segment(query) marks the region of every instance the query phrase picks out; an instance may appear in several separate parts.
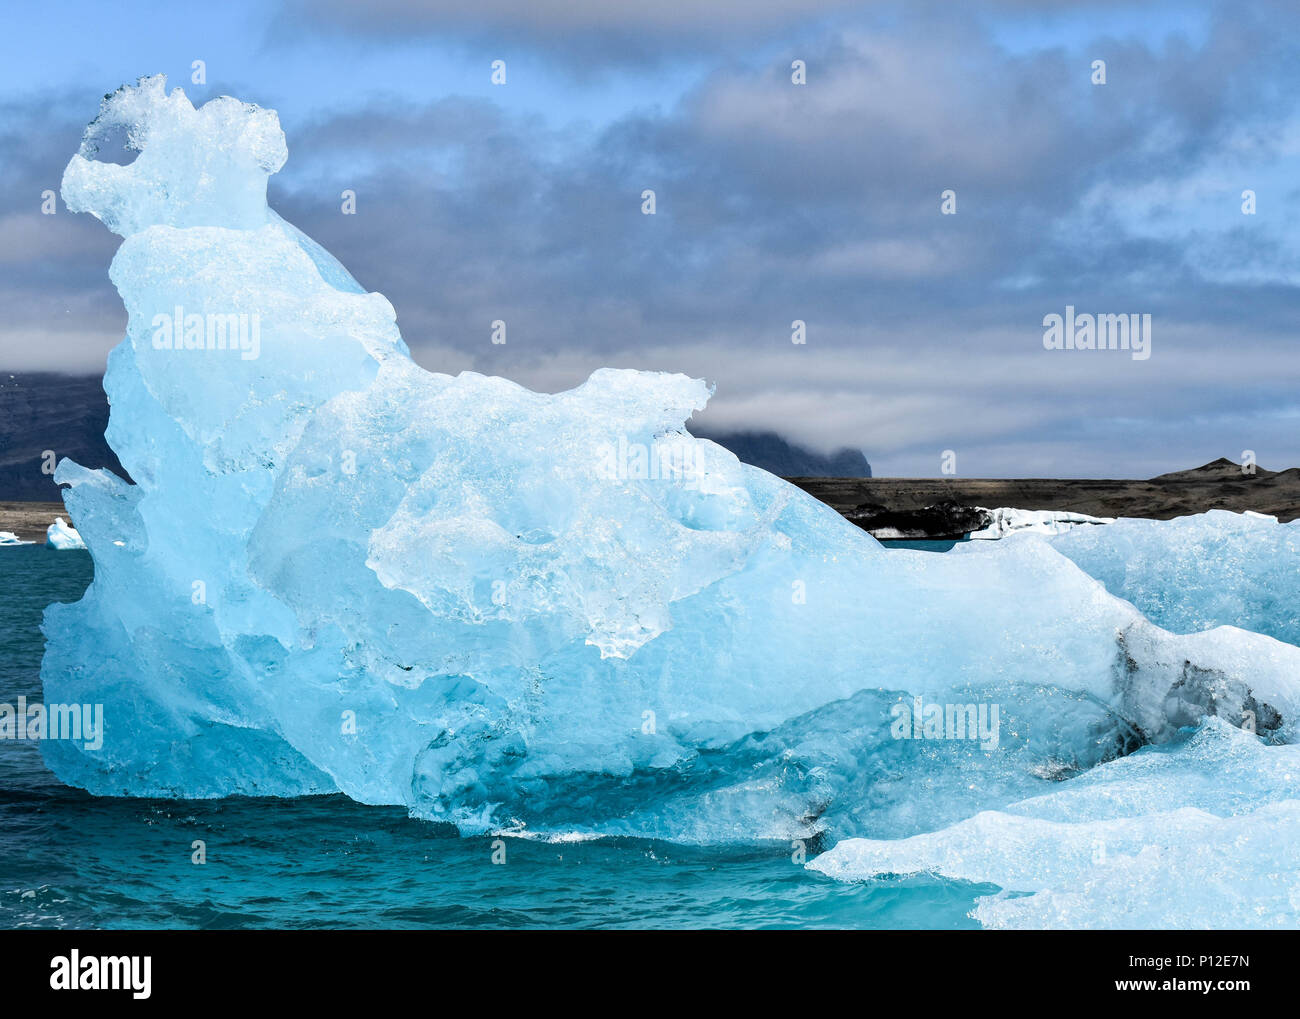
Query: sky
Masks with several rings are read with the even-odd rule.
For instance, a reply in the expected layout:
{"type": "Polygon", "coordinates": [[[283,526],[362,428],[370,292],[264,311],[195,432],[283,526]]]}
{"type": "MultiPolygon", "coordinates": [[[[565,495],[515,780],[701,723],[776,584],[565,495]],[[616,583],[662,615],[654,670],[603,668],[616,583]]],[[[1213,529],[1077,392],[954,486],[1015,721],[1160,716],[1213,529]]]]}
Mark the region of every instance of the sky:
{"type": "Polygon", "coordinates": [[[163,73],[197,103],[225,93],[279,111],[290,159],[268,185],[272,206],[339,257],[362,284],[389,297],[416,361],[434,372],[484,371],[548,392],[575,386],[601,365],[685,372],[717,386],[697,424],[708,429],[770,429],[819,450],[862,448],[877,475],[936,476],[947,459],[965,477],[1145,477],[1251,451],[1265,468],[1300,466],[1300,240],[1300,5],[1275,1],[1135,3],[1028,0],[886,3],[827,0],[665,0],[650,6],[574,0],[156,3],[5,3],[6,45],[0,78],[0,370],[100,372],[127,319],[106,272],[119,239],[90,217],[41,210],[105,93],[144,74],[163,73]],[[1150,351],[1045,349],[1045,317],[1076,313],[1151,315],[1150,351]],[[508,343],[491,343],[492,321],[507,322],[508,343]],[[343,190],[356,192],[355,215],[343,214],[343,190]],[[643,214],[644,190],[655,191],[655,214],[643,214]],[[493,61],[505,61],[505,83],[493,83],[493,61]]]}

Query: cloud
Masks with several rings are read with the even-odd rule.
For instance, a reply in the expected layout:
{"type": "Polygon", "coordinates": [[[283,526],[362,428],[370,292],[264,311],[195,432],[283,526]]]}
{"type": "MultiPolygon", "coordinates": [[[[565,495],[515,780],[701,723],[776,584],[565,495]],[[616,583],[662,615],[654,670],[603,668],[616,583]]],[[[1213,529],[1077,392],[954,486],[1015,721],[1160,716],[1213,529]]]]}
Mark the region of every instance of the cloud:
{"type": "MultiPolygon", "coordinates": [[[[963,474],[1143,475],[1254,449],[1269,463],[1300,462],[1294,419],[1300,359],[1292,350],[1295,300],[1294,186],[1283,187],[1300,135],[1294,100],[1300,72],[1288,59],[1285,34],[1257,10],[1230,9],[1198,45],[1178,36],[1071,35],[1056,45],[1007,50],[985,21],[1018,11],[1018,4],[986,5],[976,14],[923,5],[903,20],[878,14],[803,30],[798,48],[809,83],[792,85],[780,22],[807,14],[776,2],[745,23],[764,44],[738,43],[682,97],[657,108],[639,102],[604,127],[476,96],[361,95],[349,108],[296,117],[287,168],[270,183],[273,205],[341,258],[363,284],[389,296],[417,360],[435,371],[483,370],[551,391],[575,384],[602,364],[688,372],[717,382],[717,396],[703,418],[713,427],[773,428],[819,449],[860,446],[881,472],[935,473],[941,449],[958,449],[963,474]],[[1042,317],[1072,303],[1081,311],[1153,314],[1154,357],[1044,351],[1042,317]],[[1264,196],[1255,219],[1239,213],[1241,180],[1264,196]],[[1108,59],[1108,85],[1090,85],[1090,59],[1108,59]],[[940,192],[957,191],[957,215],[940,214],[940,192]],[[340,213],[342,189],[357,191],[357,215],[340,213]],[[490,343],[491,322],[508,322],[507,345],[490,343]],[[790,343],[794,319],[807,322],[807,345],[790,343]],[[657,215],[641,215],[644,189],[656,191],[657,215]]],[[[92,221],[33,218],[40,181],[60,172],[77,134],[60,126],[16,163],[19,183],[0,206],[0,233],[32,252],[0,286],[0,313],[15,316],[5,356],[98,367],[123,321],[103,275],[112,240],[92,221]],[[57,307],[67,317],[50,352],[38,349],[57,307]]],[[[638,29],[661,56],[683,53],[669,35],[699,14],[670,4],[638,29]]],[[[574,29],[603,31],[603,14],[580,5],[569,10],[574,29]]],[[[22,138],[43,115],[38,103],[6,115],[22,138]]],[[[475,26],[514,10],[501,3],[472,15],[475,26]]],[[[380,3],[375,23],[399,16],[380,3]]],[[[436,4],[412,16],[442,16],[436,4]]]]}
{"type": "MultiPolygon", "coordinates": [[[[914,23],[892,34],[836,31],[808,50],[809,85],[792,86],[785,65],[722,68],[662,115],[630,114],[601,133],[564,137],[532,120],[446,100],[392,120],[381,106],[320,131],[367,152],[392,144],[395,160],[428,158],[440,171],[376,176],[368,223],[295,209],[355,270],[394,299],[408,342],[430,368],[451,361],[551,389],[572,385],[601,363],[684,370],[719,383],[707,420],[724,427],[775,427],[816,447],[857,444],[883,462],[937,464],[937,450],[960,442],[982,471],[1016,473],[1020,462],[1065,475],[1124,453],[1137,472],[1148,462],[1127,452],[1135,438],[1206,413],[1265,375],[1274,383],[1252,393],[1285,421],[1298,363],[1275,332],[1295,299],[1292,288],[1215,275],[1246,257],[1268,267],[1284,263],[1284,242],[1266,225],[1206,229],[1193,222],[1154,232],[1136,210],[1174,206],[1230,153],[1239,164],[1242,132],[1289,115],[1284,102],[1232,105],[1189,80],[1210,77],[1224,94],[1267,96],[1281,71],[1261,25],[1227,25],[1202,47],[1109,45],[1106,52],[1125,84],[1094,88],[1087,59],[1064,48],[1012,57],[963,23],[946,32],[914,23]],[[1106,354],[1086,363],[1042,350],[1042,317],[1070,302],[1082,310],[1153,313],[1158,326],[1152,363],[1106,354]],[[382,238],[398,231],[414,244],[381,265],[382,238]],[[506,348],[489,345],[488,324],[499,317],[510,323],[506,348]],[[948,186],[958,193],[958,215],[940,216],[939,193],[948,186]],[[808,321],[809,345],[792,350],[790,322],[808,321]],[[644,187],[656,189],[657,216],[639,214],[644,187]],[[1131,417],[1123,437],[1103,425],[1131,417]],[[479,132],[448,130],[478,118],[479,132]]],[[[1174,446],[1188,459],[1171,463],[1169,444],[1151,454],[1160,469],[1223,453],[1210,426],[1183,429],[1174,446]]],[[[1290,135],[1257,133],[1256,163],[1276,157],[1290,135]]]]}
{"type": "Polygon", "coordinates": [[[450,27],[469,28],[504,25],[520,26],[541,34],[565,34],[573,31],[597,29],[615,32],[660,31],[707,28],[713,29],[764,28],[846,8],[849,0],[662,0],[654,4],[617,5],[597,0],[482,0],[471,7],[451,0],[374,0],[363,7],[343,0],[325,0],[293,7],[295,15],[376,32],[424,30],[442,32],[450,27]]]}
{"type": "Polygon", "coordinates": [[[667,0],[651,4],[612,4],[598,0],[485,0],[471,6],[446,0],[377,0],[362,6],[342,0],[289,0],[272,30],[272,39],[281,43],[306,31],[325,36],[389,43],[423,37],[470,46],[535,52],[564,63],[568,72],[581,76],[601,68],[619,65],[653,65],[770,39],[775,33],[798,34],[812,24],[859,7],[851,0],[667,0]]]}
{"type": "Polygon", "coordinates": [[[0,192],[0,321],[5,324],[0,344],[0,369],[102,371],[107,350],[123,335],[126,313],[107,278],[106,267],[118,242],[92,218],[72,215],[57,199],[53,215],[42,214],[43,193],[58,190],[64,165],[78,146],[87,116],[85,97],[62,92],[0,102],[0,171],[7,184],[0,192]]]}

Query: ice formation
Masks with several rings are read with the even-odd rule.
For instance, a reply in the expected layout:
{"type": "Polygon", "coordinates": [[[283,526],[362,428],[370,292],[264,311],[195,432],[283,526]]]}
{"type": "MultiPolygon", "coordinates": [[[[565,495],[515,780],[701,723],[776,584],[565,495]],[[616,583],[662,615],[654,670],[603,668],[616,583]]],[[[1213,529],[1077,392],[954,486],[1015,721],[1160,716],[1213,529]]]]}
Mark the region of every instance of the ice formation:
{"type": "Polygon", "coordinates": [[[1227,624],[1263,633],[1296,645],[1300,643],[1300,521],[1281,525],[1274,517],[1252,512],[1213,511],[1166,521],[1124,519],[1107,528],[1081,528],[1051,540],[1051,544],[1115,594],[1131,602],[1156,624],[1178,633],[1189,633],[1227,624]]]}
{"type": "Polygon", "coordinates": [[[1058,786],[1055,791],[970,817],[940,830],[894,840],[848,839],[809,863],[810,868],[846,881],[926,872],[1001,887],[1001,893],[980,898],[973,913],[985,926],[1043,928],[1247,928],[1300,926],[1300,746],[1265,746],[1259,738],[1211,717],[1184,741],[1158,748],[1149,747],[1058,786]]]}
{"type": "Polygon", "coordinates": [[[58,550],[86,550],[86,545],[78,531],[66,523],[62,517],[57,517],[55,521],[47,528],[46,543],[48,547],[58,550]]]}
{"type": "Polygon", "coordinates": [[[1039,510],[1027,510],[1007,507],[983,510],[991,516],[987,527],[969,534],[969,539],[999,539],[1012,534],[1029,533],[1052,535],[1060,534],[1087,525],[1098,525],[1114,523],[1113,519],[1063,511],[1039,510]]]}
{"type": "Polygon", "coordinates": [[[470,832],[500,829],[644,834],[700,842],[863,834],[900,839],[1031,797],[1067,777],[1216,716],[1286,742],[1300,716],[1300,648],[1228,627],[1180,637],[1161,630],[1043,541],[992,542],[959,557],[887,550],[828,507],[685,429],[711,393],[705,382],[678,375],[603,369],[568,393],[536,394],[501,378],[430,373],[412,362],[387,299],[363,290],[334,258],[266,207],[266,180],[287,158],[276,114],[223,97],[200,108],[155,77],[110,95],[63,178],[68,208],[92,213],[124,237],[110,271],[129,313],[127,336],[108,359],[109,441],[136,484],[63,461],[55,474],[94,559],[95,579],[81,602],[48,609],[43,680],[48,701],[104,703],[103,750],[48,740],[41,749],[60,778],[98,793],[201,797],[238,793],[286,796],[338,790],[367,803],[397,804],[470,832]],[[998,706],[997,750],[966,739],[930,739],[927,713],[910,739],[892,729],[919,696],[932,707],[998,706]],[[139,154],[129,166],[93,160],[98,139],[125,126],[139,154]]]}
{"type": "Polygon", "coordinates": [[[15,533],[8,531],[0,531],[0,546],[6,546],[27,544],[31,543],[21,540],[15,533]]]}

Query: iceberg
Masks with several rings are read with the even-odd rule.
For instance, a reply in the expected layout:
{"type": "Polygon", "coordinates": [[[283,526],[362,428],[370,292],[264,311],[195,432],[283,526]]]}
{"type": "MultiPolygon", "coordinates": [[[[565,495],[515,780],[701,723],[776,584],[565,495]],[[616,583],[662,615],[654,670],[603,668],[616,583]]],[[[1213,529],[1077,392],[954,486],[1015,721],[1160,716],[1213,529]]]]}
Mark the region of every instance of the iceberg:
{"type": "Polygon", "coordinates": [[[967,535],[971,540],[997,540],[1013,534],[1031,533],[1046,535],[1061,534],[1084,525],[1113,524],[1114,519],[1062,511],[1023,510],[1010,507],[1001,507],[990,509],[978,507],[990,516],[988,526],[967,535]]]}
{"type": "Polygon", "coordinates": [[[109,441],[135,483],[63,460],[54,475],[94,560],[94,580],[80,602],[48,607],[42,673],[47,701],[104,704],[103,749],[47,740],[41,750],[59,778],[97,794],[180,797],[343,793],[363,803],[394,804],[464,831],[645,835],[702,843],[873,834],[902,838],[1024,799],[1212,716],[1287,743],[1300,716],[1300,648],[1228,626],[1186,635],[1167,633],[1043,541],[994,542],[960,557],[888,550],[827,506],[687,430],[712,388],[684,375],[603,368],[567,393],[535,393],[502,378],[429,372],[413,362],[385,297],[365,291],[331,255],[267,207],[266,183],[288,157],[276,113],[223,96],[198,108],[158,76],[110,94],[65,173],[61,193],[70,210],[93,214],[123,238],[109,272],[128,310],[127,335],[108,357],[109,441]],[[126,166],[94,159],[100,139],[123,129],[138,155],[126,166]],[[955,735],[968,707],[990,721],[997,706],[997,741],[955,735]],[[894,726],[919,696],[928,707],[906,738],[894,726]]]}
{"type": "Polygon", "coordinates": [[[1046,794],[975,815],[940,830],[898,839],[847,839],[807,864],[809,868],[841,880],[862,881],[922,873],[1001,887],[999,894],[979,897],[972,913],[986,928],[1296,928],[1300,920],[1300,746],[1273,746],[1216,718],[1209,718],[1174,744],[1143,749],[1126,758],[1101,765],[1046,794]]]}
{"type": "Polygon", "coordinates": [[[27,544],[31,543],[21,539],[14,532],[6,531],[0,531],[0,546],[9,546],[27,544]]]}
{"type": "Polygon", "coordinates": [[[1300,644],[1300,521],[1281,525],[1276,518],[1259,513],[1215,510],[1166,521],[1123,519],[1106,528],[1080,528],[1050,540],[1053,547],[1103,583],[1110,592],[1129,601],[1155,623],[1177,633],[1191,633],[1227,624],[1266,634],[1292,644],[1300,644]]]}
{"type": "Polygon", "coordinates": [[[66,523],[62,517],[58,517],[47,529],[46,546],[58,550],[86,550],[86,545],[78,531],[66,523]]]}

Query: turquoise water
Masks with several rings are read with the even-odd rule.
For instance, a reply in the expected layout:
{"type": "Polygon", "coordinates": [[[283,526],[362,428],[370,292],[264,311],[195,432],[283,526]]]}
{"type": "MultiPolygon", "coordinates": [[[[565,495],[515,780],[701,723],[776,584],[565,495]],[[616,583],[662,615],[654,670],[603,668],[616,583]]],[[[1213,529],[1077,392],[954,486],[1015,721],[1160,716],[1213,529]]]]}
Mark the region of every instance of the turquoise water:
{"type": "Polygon", "coordinates": [[[964,542],[971,540],[967,538],[938,540],[926,539],[894,539],[881,541],[882,545],[889,549],[904,549],[937,552],[946,552],[951,550],[959,541],[964,542]]]}
{"type": "MultiPolygon", "coordinates": [[[[855,885],[836,882],[794,864],[788,845],[704,849],[636,839],[554,844],[506,838],[504,864],[494,864],[491,838],[462,839],[445,827],[409,818],[401,808],[361,806],[340,795],[290,800],[237,798],[205,801],[98,799],[64,786],[46,769],[35,742],[0,741],[0,926],[89,928],[512,927],[831,927],[946,928],[975,926],[967,915],[977,897],[995,888],[920,877],[855,885]],[[194,841],[205,842],[206,864],[192,863],[194,841]]],[[[40,698],[41,614],[48,602],[77,600],[93,575],[89,554],[26,546],[0,549],[0,702],[40,698]]]]}

